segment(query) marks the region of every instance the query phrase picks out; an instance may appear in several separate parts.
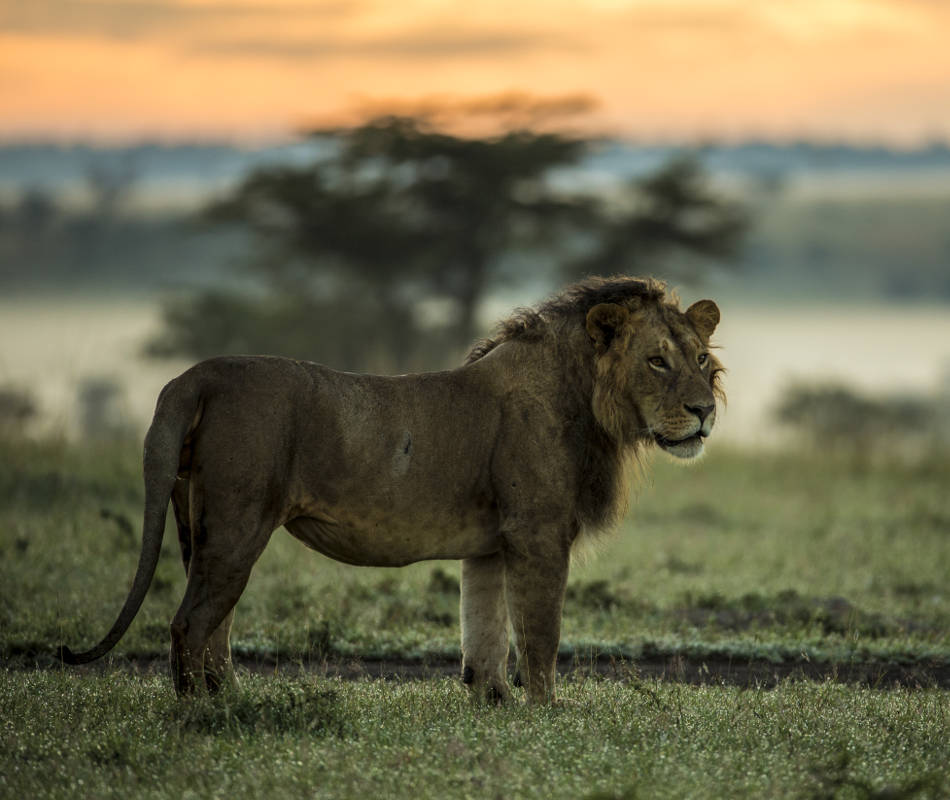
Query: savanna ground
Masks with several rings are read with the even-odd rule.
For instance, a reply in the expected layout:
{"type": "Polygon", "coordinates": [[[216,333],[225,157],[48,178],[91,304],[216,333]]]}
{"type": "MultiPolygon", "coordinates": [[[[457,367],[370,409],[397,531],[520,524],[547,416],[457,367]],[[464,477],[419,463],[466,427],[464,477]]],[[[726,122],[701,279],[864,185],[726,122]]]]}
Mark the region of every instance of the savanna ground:
{"type": "Polygon", "coordinates": [[[275,533],[238,608],[233,637],[242,686],[216,699],[176,700],[164,661],[170,620],[185,585],[175,539],[170,530],[150,594],[130,631],[111,656],[93,668],[63,669],[52,656],[59,642],[85,648],[105,633],[122,603],[137,560],[142,497],[139,446],[6,442],[0,453],[0,797],[601,797],[950,797],[950,503],[950,460],[907,466],[814,455],[754,455],[720,449],[688,470],[657,457],[635,489],[627,521],[574,565],[564,615],[559,706],[531,709],[518,700],[501,708],[471,705],[458,673],[458,564],[444,561],[395,570],[349,568],[309,552],[284,532],[275,533]]]}

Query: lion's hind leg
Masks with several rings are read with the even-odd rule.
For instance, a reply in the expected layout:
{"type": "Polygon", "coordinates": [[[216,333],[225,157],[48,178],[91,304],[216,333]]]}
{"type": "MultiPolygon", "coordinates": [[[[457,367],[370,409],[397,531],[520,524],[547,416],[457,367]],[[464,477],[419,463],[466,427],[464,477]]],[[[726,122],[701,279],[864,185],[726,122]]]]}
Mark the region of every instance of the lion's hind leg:
{"type": "Polygon", "coordinates": [[[463,560],[461,574],[461,599],[460,612],[462,633],[463,681],[469,686],[476,698],[500,703],[509,697],[506,673],[509,642],[505,589],[504,558],[499,554],[463,560]]]}
{"type": "Polygon", "coordinates": [[[268,540],[274,526],[259,519],[241,519],[224,515],[216,518],[203,508],[199,516],[193,513],[192,520],[199,520],[192,537],[193,547],[188,568],[188,580],[185,594],[171,624],[170,664],[177,693],[182,694],[209,689],[213,691],[234,679],[230,655],[229,636],[234,607],[246,586],[253,566],[268,540]]]}
{"type": "MultiPolygon", "coordinates": [[[[203,657],[204,682],[209,692],[215,692],[225,686],[233,686],[237,683],[232,664],[229,638],[234,614],[233,608],[212,635],[203,657]]],[[[185,574],[188,577],[193,549],[190,503],[190,495],[191,481],[187,478],[178,478],[172,496],[172,502],[185,574]]],[[[176,660],[173,652],[172,661],[176,660]]]]}
{"type": "Polygon", "coordinates": [[[209,692],[214,693],[225,687],[235,687],[237,683],[231,656],[230,635],[234,614],[233,607],[212,635],[204,654],[204,679],[209,692]]]}

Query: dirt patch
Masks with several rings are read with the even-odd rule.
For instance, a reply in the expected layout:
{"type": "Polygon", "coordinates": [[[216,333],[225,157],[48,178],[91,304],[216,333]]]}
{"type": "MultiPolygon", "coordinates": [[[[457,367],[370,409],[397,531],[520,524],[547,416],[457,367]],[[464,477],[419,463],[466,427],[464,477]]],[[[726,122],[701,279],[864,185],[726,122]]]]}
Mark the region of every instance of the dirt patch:
{"type": "Polygon", "coordinates": [[[800,661],[790,662],[772,662],[764,660],[696,659],[676,655],[644,658],[631,662],[617,662],[609,658],[599,659],[592,665],[577,666],[567,662],[562,666],[559,662],[559,671],[613,677],[621,680],[635,678],[652,678],[695,685],[728,685],[733,686],[771,688],[786,680],[832,681],[884,689],[901,687],[920,688],[950,688],[950,665],[944,663],[934,664],[900,664],[884,662],[825,663],[800,661]]]}
{"type": "MultiPolygon", "coordinates": [[[[770,688],[787,679],[822,681],[829,680],[878,688],[913,687],[918,688],[931,687],[950,688],[950,664],[925,664],[903,665],[878,662],[840,664],[806,662],[774,663],[765,661],[697,660],[677,655],[643,658],[631,661],[609,657],[598,657],[580,662],[571,656],[558,658],[558,673],[564,677],[600,677],[622,681],[647,678],[697,685],[723,685],[770,688]]],[[[354,662],[328,662],[318,665],[298,665],[297,669],[313,670],[347,679],[422,679],[427,677],[461,675],[461,661],[451,659],[432,661],[407,661],[387,659],[362,659],[354,662]]],[[[264,664],[258,664],[255,669],[268,669],[264,664]]]]}
{"type": "MultiPolygon", "coordinates": [[[[662,655],[628,660],[611,656],[594,656],[581,661],[573,656],[561,656],[558,661],[558,673],[565,678],[598,677],[626,682],[647,679],[655,679],[692,685],[726,685],[747,688],[772,688],[786,680],[831,681],[880,689],[907,688],[950,688],[950,664],[943,662],[922,662],[907,664],[879,661],[828,663],[804,661],[780,662],[715,658],[701,660],[679,655],[662,655]]],[[[235,659],[237,667],[258,674],[298,675],[307,673],[350,680],[418,680],[461,675],[460,659],[437,657],[422,659],[374,658],[331,659],[318,661],[294,660],[278,660],[266,655],[252,656],[245,655],[235,659]]],[[[68,669],[91,671],[123,669],[142,674],[166,674],[168,669],[166,659],[152,656],[128,656],[68,669]]],[[[22,667],[59,668],[59,664],[50,663],[10,664],[22,667]]]]}

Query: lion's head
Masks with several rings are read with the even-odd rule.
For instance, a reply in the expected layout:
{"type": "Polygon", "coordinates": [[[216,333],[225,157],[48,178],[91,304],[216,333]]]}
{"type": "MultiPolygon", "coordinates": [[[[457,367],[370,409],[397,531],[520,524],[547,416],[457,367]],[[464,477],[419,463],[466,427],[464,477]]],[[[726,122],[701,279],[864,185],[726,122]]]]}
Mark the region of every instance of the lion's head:
{"type": "Polygon", "coordinates": [[[652,441],[674,456],[688,459],[700,455],[715,422],[718,379],[723,367],[710,351],[710,338],[720,318],[716,304],[710,300],[701,300],[682,312],[670,301],[651,301],[635,298],[625,303],[600,303],[589,309],[586,318],[586,328],[596,351],[593,409],[601,425],[616,438],[627,443],[652,441]]]}
{"type": "Polygon", "coordinates": [[[468,358],[475,361],[506,340],[543,340],[554,342],[569,364],[572,382],[585,385],[593,414],[602,429],[617,442],[624,445],[656,444],[675,457],[687,459],[699,456],[716,420],[716,400],[724,397],[718,380],[724,368],[710,350],[710,339],[720,319],[719,309],[712,300],[700,300],[681,312],[677,298],[668,294],[664,283],[647,278],[591,278],[569,287],[535,309],[523,309],[502,323],[496,337],[478,343],[468,358]]]}

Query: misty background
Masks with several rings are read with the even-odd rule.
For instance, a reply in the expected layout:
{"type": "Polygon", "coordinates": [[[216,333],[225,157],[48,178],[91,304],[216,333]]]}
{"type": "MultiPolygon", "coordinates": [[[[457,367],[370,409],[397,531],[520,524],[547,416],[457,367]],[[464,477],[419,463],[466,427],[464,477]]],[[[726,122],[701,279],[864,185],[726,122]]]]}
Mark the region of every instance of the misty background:
{"type": "Polygon", "coordinates": [[[808,446],[853,447],[852,438],[889,454],[944,448],[949,440],[945,411],[950,409],[950,150],[944,142],[901,148],[807,141],[683,142],[673,144],[584,137],[524,124],[485,134],[458,133],[426,117],[377,117],[350,128],[318,130],[279,143],[250,147],[221,143],[64,144],[33,141],[0,144],[0,424],[6,434],[96,438],[143,435],[160,387],[194,361],[218,353],[265,352],[321,361],[337,368],[391,373],[451,367],[461,362],[468,344],[517,306],[535,304],[560,286],[586,274],[660,275],[678,290],[685,304],[706,295],[718,301],[724,316],[716,337],[726,366],[729,401],[716,438],[753,447],[793,441],[808,446]]]}

